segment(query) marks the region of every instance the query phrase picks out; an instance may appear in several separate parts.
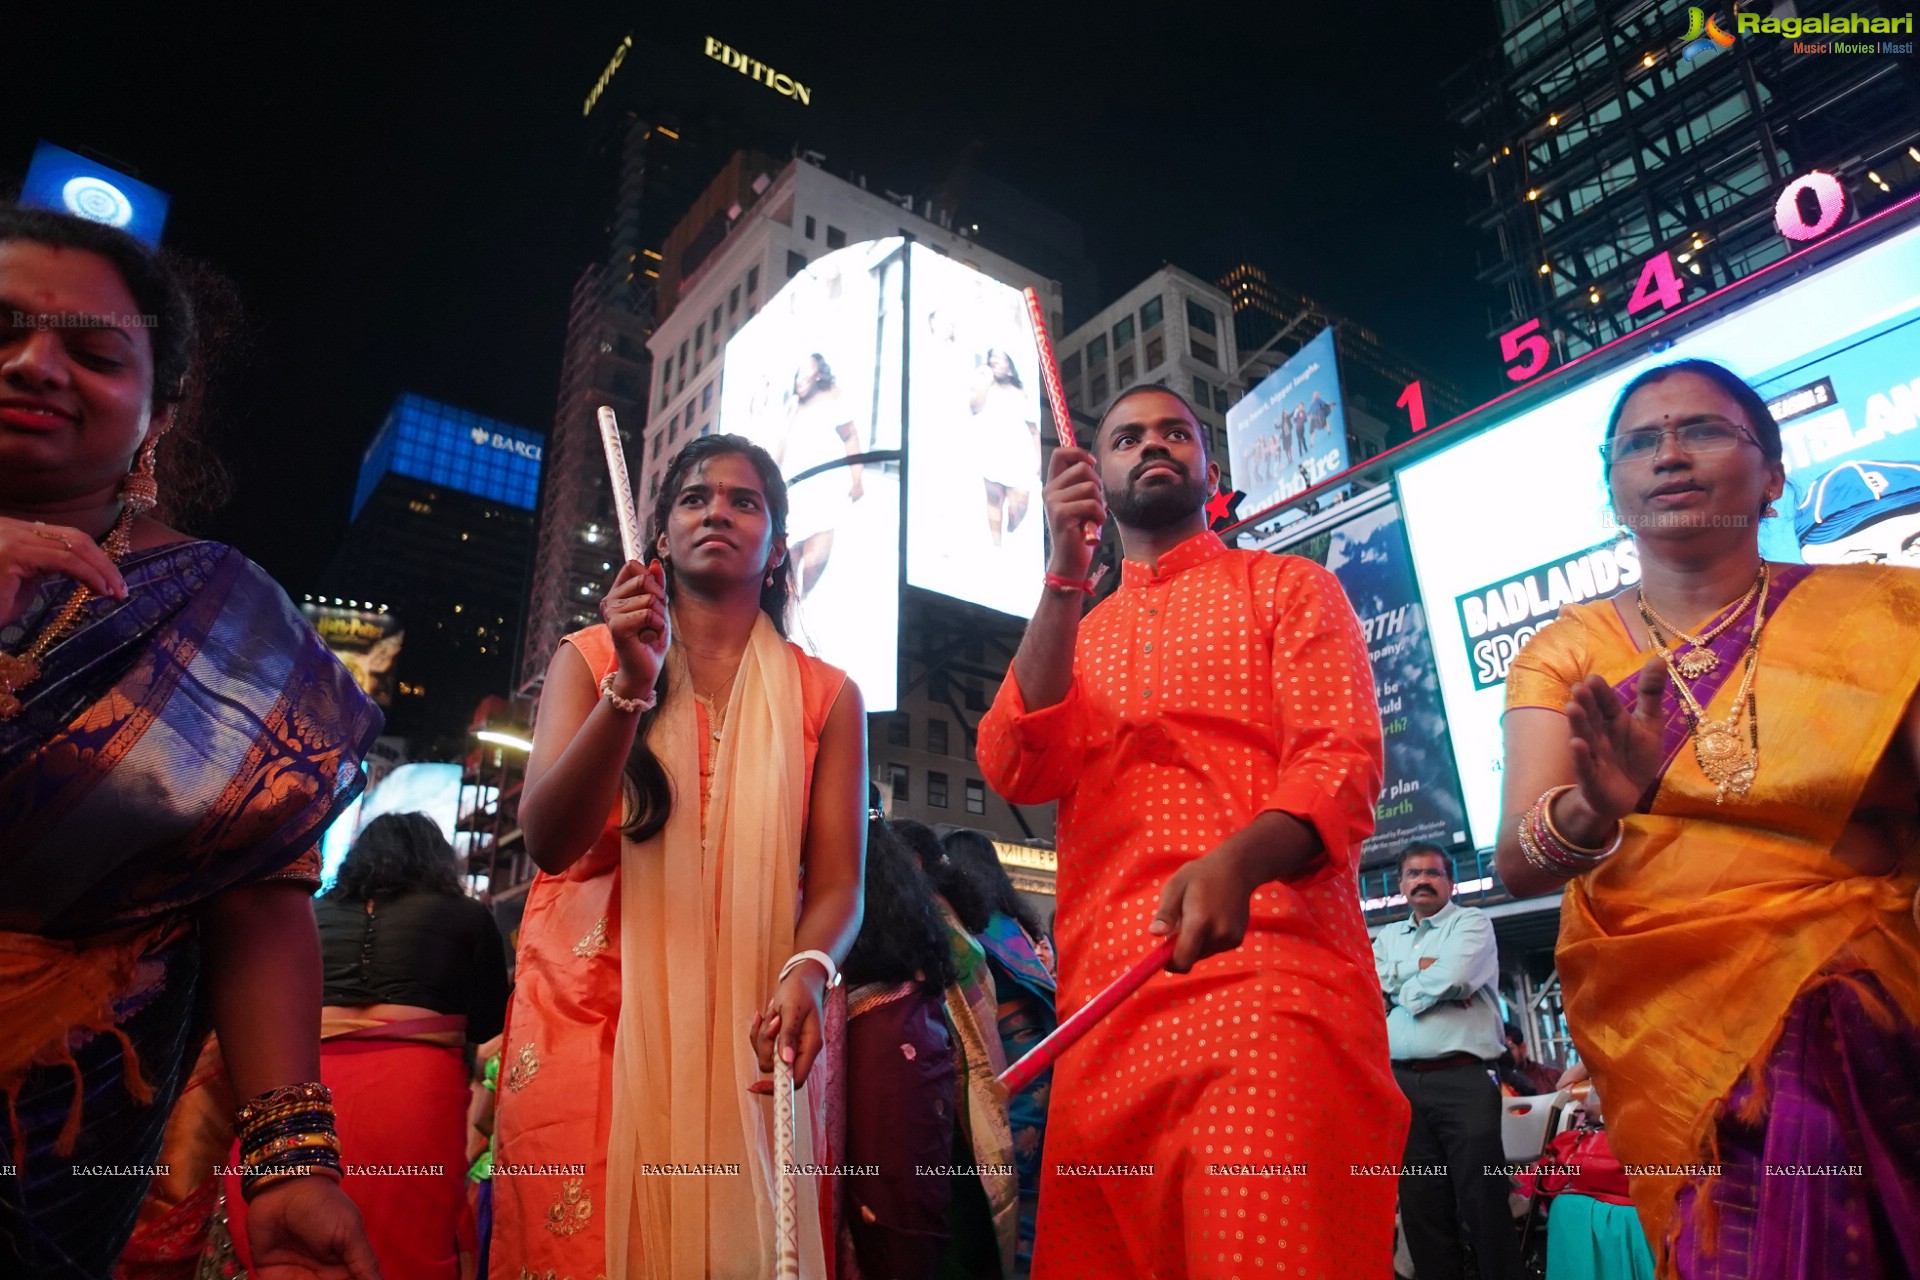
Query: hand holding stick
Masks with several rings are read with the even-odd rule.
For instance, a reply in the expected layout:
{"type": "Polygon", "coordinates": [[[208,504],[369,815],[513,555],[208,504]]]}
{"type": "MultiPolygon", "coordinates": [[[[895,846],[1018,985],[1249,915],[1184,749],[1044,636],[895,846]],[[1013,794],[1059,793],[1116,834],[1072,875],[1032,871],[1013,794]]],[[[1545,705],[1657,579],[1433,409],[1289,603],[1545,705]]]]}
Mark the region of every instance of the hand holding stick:
{"type": "Polygon", "coordinates": [[[791,1066],[777,1054],[774,1065],[775,1136],[777,1255],[776,1280],[799,1280],[797,1196],[794,1167],[795,1143],[795,1093],[791,1066]]]}
{"type": "Polygon", "coordinates": [[[600,406],[597,415],[614,496],[624,559],[630,562],[643,562],[640,531],[633,488],[629,478],[614,410],[608,406],[600,406]]]}
{"type": "MultiPolygon", "coordinates": [[[[1046,326],[1041,301],[1036,290],[1030,287],[1022,290],[1034,333],[1042,381],[1061,445],[1077,447],[1070,413],[1056,359],[1046,326]]],[[[1083,530],[1083,539],[1089,547],[1101,541],[1101,528],[1090,521],[1083,530]]]]}
{"type": "Polygon", "coordinates": [[[998,1077],[997,1081],[1011,1096],[1030,1086],[1038,1076],[1052,1066],[1065,1051],[1080,1040],[1096,1024],[1155,974],[1165,968],[1173,954],[1174,939],[1168,938],[1155,947],[1131,968],[1101,991],[998,1077]]]}

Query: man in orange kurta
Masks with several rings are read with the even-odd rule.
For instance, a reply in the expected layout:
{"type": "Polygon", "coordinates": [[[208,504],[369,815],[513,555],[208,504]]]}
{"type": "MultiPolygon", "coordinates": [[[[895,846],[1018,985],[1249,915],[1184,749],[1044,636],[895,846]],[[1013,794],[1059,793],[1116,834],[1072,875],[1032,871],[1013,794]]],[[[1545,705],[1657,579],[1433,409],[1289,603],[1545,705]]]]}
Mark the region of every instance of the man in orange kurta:
{"type": "Polygon", "coordinates": [[[1363,633],[1336,579],[1311,561],[1227,548],[1208,528],[1204,502],[1218,480],[1193,409],[1176,394],[1151,386],[1124,394],[1103,417],[1092,450],[1056,450],[1044,495],[1054,544],[1048,586],[994,707],[981,724],[978,758],[989,783],[1012,803],[1060,802],[1057,934],[1063,1019],[1169,933],[1177,938],[1171,974],[1158,975],[1101,1022],[1054,1070],[1033,1275],[1039,1280],[1122,1275],[1165,1280],[1384,1273],[1391,1254],[1395,1175],[1407,1126],[1407,1106],[1390,1073],[1382,1012],[1357,893],[1359,844],[1371,832],[1383,765],[1380,727],[1363,633]],[[1080,589],[1091,557],[1081,531],[1111,503],[1126,554],[1119,591],[1082,618],[1080,589]]]}

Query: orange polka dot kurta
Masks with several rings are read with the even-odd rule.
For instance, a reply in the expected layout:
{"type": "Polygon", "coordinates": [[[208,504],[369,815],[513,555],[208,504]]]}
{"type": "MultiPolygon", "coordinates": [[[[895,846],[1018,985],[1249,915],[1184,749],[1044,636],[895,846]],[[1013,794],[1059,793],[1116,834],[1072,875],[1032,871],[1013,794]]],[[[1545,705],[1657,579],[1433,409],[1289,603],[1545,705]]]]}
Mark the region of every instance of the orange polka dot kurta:
{"type": "Polygon", "coordinates": [[[989,784],[1014,804],[1060,800],[1057,934],[1063,1019],[1154,945],[1147,930],[1168,876],[1270,809],[1292,814],[1316,828],[1330,856],[1308,879],[1259,889],[1242,947],[1199,963],[1189,975],[1158,974],[1068,1053],[1054,1071],[1033,1276],[1040,1279],[1125,1276],[1166,1280],[1383,1274],[1390,1265],[1395,1177],[1407,1126],[1407,1106],[1390,1073],[1382,1008],[1356,889],[1360,843],[1372,830],[1383,765],[1378,713],[1363,634],[1335,577],[1309,560],[1231,549],[1206,532],[1161,557],[1157,571],[1128,560],[1119,591],[1088,614],[1078,632],[1072,688],[1060,704],[1029,713],[1011,672],[980,729],[978,759],[989,784]]]}

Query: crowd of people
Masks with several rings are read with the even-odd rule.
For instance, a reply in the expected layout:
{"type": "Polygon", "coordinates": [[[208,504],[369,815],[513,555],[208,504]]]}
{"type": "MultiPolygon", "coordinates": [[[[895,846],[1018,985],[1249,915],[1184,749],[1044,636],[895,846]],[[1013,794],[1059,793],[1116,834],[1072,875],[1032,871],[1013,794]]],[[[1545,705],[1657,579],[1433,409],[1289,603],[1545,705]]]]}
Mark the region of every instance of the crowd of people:
{"type": "Polygon", "coordinates": [[[1636,378],[1615,404],[1602,457],[1614,511],[1638,539],[1644,580],[1614,598],[1569,607],[1521,653],[1509,678],[1500,879],[1515,896],[1564,892],[1558,965],[1578,1067],[1553,1080],[1504,1019],[1491,920],[1456,901],[1447,850],[1410,845],[1399,868],[1410,917],[1367,938],[1356,876],[1382,778],[1381,730],[1363,633],[1336,579],[1313,562],[1226,546],[1204,512],[1219,476],[1194,409],[1162,386],[1125,390],[1083,447],[1055,449],[1041,495],[1051,543],[1042,596],[977,742],[981,772],[1013,804],[1058,803],[1058,914],[1040,920],[981,834],[889,820],[871,784],[860,690],[784,635],[798,571],[778,464],[741,437],[699,436],[670,461],[636,560],[549,665],[519,816],[536,864],[512,963],[444,833],[421,814],[371,821],[318,903],[318,839],[355,794],[380,717],[271,581],[234,549],[177,532],[169,506],[197,489],[205,334],[180,271],[111,228],[0,206],[0,1149],[0,1273],[41,1277],[695,1277],[1328,1276],[1392,1257],[1396,1213],[1419,1280],[1523,1274],[1500,1133],[1501,1090],[1528,1098],[1585,1080],[1588,1122],[1556,1137],[1522,1189],[1548,1207],[1547,1276],[1894,1277],[1920,1269],[1920,774],[1920,578],[1902,567],[1765,563],[1757,523],[1784,488],[1779,430],[1760,397],[1719,365],[1682,361],[1636,378]],[[1162,943],[1166,969],[1098,1021],[1033,1087],[1009,1098],[999,1073],[1162,943]],[[1093,608],[1087,528],[1114,520],[1125,552],[1118,590],[1093,608]],[[790,1076],[796,1099],[791,1166],[777,1154],[775,1080],[790,1076]]]}

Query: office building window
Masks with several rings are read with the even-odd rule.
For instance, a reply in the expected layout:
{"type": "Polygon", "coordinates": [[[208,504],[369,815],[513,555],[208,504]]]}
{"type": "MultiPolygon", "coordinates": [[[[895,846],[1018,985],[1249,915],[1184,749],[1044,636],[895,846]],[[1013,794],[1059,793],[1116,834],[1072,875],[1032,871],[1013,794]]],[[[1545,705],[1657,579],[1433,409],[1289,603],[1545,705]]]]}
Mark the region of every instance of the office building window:
{"type": "Polygon", "coordinates": [[[1213,395],[1213,406],[1216,411],[1223,414],[1227,412],[1230,404],[1230,395],[1227,387],[1223,385],[1215,388],[1213,395]]]}
{"type": "Polygon", "coordinates": [[[1116,365],[1116,386],[1123,391],[1134,382],[1136,374],[1134,357],[1130,354],[1119,358],[1116,365]]]}
{"type": "Polygon", "coordinates": [[[814,216],[809,215],[804,218],[804,237],[810,240],[815,239],[815,233],[816,225],[814,216]]]}
{"type": "Polygon", "coordinates": [[[967,814],[982,815],[986,814],[985,789],[983,782],[978,779],[967,779],[966,784],[965,807],[967,814]]]}
{"type": "Polygon", "coordinates": [[[714,383],[710,380],[702,389],[700,406],[702,413],[710,408],[712,403],[714,383]]]}
{"type": "Polygon", "coordinates": [[[706,327],[704,321],[696,325],[693,343],[697,356],[705,344],[705,337],[706,327]]]}
{"type": "Polygon", "coordinates": [[[651,457],[657,461],[660,453],[663,437],[656,433],[651,448],[651,457]]]}
{"type": "Polygon", "coordinates": [[[737,313],[740,301],[740,286],[736,284],[730,291],[727,307],[727,312],[730,317],[737,313]]]}
{"type": "Polygon", "coordinates": [[[1190,332],[1190,352],[1194,359],[1215,368],[1220,367],[1216,349],[1212,343],[1196,332],[1190,332]]]}
{"type": "Polygon", "coordinates": [[[972,732],[963,730],[963,753],[966,760],[970,762],[976,760],[976,737],[972,732]]]}
{"type": "Polygon", "coordinates": [[[797,252],[789,251],[787,257],[787,277],[791,279],[806,268],[807,260],[805,256],[797,252]]]}
{"type": "Polygon", "coordinates": [[[1067,357],[1061,362],[1060,370],[1063,381],[1070,381],[1077,380],[1081,373],[1081,356],[1078,351],[1067,357]]]}
{"type": "Polygon", "coordinates": [[[660,398],[659,407],[664,408],[670,396],[670,385],[672,378],[674,358],[670,355],[662,362],[662,369],[660,387],[660,398]]]}
{"type": "Polygon", "coordinates": [[[945,773],[930,771],[928,776],[927,801],[929,807],[948,808],[948,778],[945,773]]]}
{"type": "Polygon", "coordinates": [[[1145,367],[1150,370],[1164,362],[1165,357],[1164,336],[1156,333],[1148,338],[1145,345],[1145,367]]]}
{"type": "Polygon", "coordinates": [[[1217,316],[1212,310],[1188,298],[1186,305],[1186,312],[1189,325],[1192,329],[1210,336],[1217,336],[1217,316]]]}
{"type": "Polygon", "coordinates": [[[749,268],[746,279],[746,288],[749,295],[756,293],[759,287],[760,270],[757,265],[749,268]]]}
{"type": "Polygon", "coordinates": [[[1085,349],[1086,360],[1089,371],[1095,370],[1107,360],[1108,349],[1106,335],[1098,335],[1091,340],[1085,349]]]}
{"type": "Polygon", "coordinates": [[[1116,352],[1126,345],[1131,343],[1134,338],[1134,319],[1130,314],[1118,321],[1112,328],[1112,340],[1116,352]]]}
{"type": "Polygon", "coordinates": [[[890,716],[887,727],[887,736],[889,745],[906,747],[910,745],[910,716],[904,712],[897,712],[890,716]]]}
{"type": "Polygon", "coordinates": [[[895,763],[888,765],[889,771],[891,797],[896,804],[910,802],[910,771],[906,765],[895,763]]]}
{"type": "Polygon", "coordinates": [[[929,719],[927,730],[927,749],[930,753],[944,755],[948,754],[948,723],[944,720],[936,717],[929,719]]]}
{"type": "Polygon", "coordinates": [[[1153,329],[1162,323],[1164,317],[1163,310],[1163,299],[1157,295],[1143,303],[1140,309],[1140,326],[1143,332],[1153,329]]]}
{"type": "Polygon", "coordinates": [[[937,701],[945,701],[949,696],[949,679],[945,670],[937,670],[928,675],[928,698],[937,701]]]}
{"type": "Polygon", "coordinates": [[[717,305],[713,308],[710,318],[709,331],[716,346],[720,340],[721,326],[721,307],[717,305]]]}
{"type": "Polygon", "coordinates": [[[826,246],[830,249],[836,249],[844,247],[847,243],[846,234],[843,230],[829,225],[826,230],[826,246]]]}
{"type": "Polygon", "coordinates": [[[1097,412],[1103,409],[1109,396],[1109,385],[1108,378],[1105,373],[1095,374],[1091,380],[1090,389],[1090,408],[1097,412]]]}
{"type": "Polygon", "coordinates": [[[1209,406],[1212,401],[1212,392],[1210,384],[1203,378],[1196,375],[1194,382],[1194,396],[1196,404],[1201,407],[1209,406]]]}

